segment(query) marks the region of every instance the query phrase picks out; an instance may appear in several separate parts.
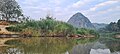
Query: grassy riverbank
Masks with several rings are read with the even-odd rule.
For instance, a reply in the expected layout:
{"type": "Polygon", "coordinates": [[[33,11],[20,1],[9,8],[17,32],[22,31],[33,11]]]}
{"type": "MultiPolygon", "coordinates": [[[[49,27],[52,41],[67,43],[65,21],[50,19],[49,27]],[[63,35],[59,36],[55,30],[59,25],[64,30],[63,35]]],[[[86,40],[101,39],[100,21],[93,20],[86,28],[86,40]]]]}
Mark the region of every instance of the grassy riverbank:
{"type": "Polygon", "coordinates": [[[76,28],[69,24],[65,22],[59,21],[56,20],[51,17],[47,16],[49,17],[46,17],[46,19],[42,19],[37,21],[33,20],[30,20],[23,23],[17,24],[14,26],[6,28],[8,30],[14,32],[18,32],[23,36],[71,36],[69,35],[75,36],[79,34],[85,36],[99,36],[99,35],[96,31],[88,29],[82,28],[76,28]]]}

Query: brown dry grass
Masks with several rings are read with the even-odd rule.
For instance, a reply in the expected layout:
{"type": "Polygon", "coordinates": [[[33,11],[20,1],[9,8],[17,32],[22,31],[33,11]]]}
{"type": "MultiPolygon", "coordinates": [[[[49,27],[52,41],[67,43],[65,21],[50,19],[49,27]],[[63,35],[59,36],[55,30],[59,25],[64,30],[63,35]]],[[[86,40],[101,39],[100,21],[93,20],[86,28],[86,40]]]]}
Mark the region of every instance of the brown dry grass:
{"type": "Polygon", "coordinates": [[[0,34],[19,34],[15,32],[11,32],[6,29],[6,27],[10,27],[6,25],[0,25],[0,34]]]}

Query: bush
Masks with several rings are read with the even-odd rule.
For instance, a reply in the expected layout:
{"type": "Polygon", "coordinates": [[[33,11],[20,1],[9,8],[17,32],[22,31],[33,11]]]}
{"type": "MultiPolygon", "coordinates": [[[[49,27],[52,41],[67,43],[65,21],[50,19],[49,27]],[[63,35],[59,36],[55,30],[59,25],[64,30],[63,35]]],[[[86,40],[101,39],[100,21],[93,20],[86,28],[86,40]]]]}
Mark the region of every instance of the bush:
{"type": "Polygon", "coordinates": [[[15,27],[13,26],[5,28],[9,31],[15,32],[19,32],[22,31],[22,28],[20,28],[16,26],[15,27]]]}
{"type": "Polygon", "coordinates": [[[21,31],[21,35],[34,36],[40,36],[40,31],[34,29],[29,27],[29,28],[24,29],[21,31]]]}
{"type": "Polygon", "coordinates": [[[99,35],[96,31],[88,29],[82,28],[78,29],[76,29],[76,34],[87,35],[92,35],[99,36],[99,35]]]}
{"type": "Polygon", "coordinates": [[[85,35],[89,35],[89,31],[88,30],[84,28],[79,28],[81,29],[77,29],[76,32],[78,34],[85,35]]]}

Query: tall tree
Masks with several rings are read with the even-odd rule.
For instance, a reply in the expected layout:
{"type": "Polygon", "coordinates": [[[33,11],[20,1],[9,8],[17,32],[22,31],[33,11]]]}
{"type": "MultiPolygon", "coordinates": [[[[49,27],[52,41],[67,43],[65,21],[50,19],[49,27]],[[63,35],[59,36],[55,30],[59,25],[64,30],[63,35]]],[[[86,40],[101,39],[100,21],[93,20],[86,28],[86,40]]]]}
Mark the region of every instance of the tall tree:
{"type": "Polygon", "coordinates": [[[119,28],[117,24],[118,23],[112,22],[106,27],[107,30],[116,32],[119,31],[119,28]]]}
{"type": "Polygon", "coordinates": [[[117,24],[119,28],[120,31],[120,18],[117,23],[117,24]]]}
{"type": "Polygon", "coordinates": [[[16,1],[14,0],[0,0],[0,10],[2,14],[3,19],[6,19],[7,21],[12,18],[19,19],[20,16],[23,16],[22,11],[20,8],[20,7],[16,1]]]}

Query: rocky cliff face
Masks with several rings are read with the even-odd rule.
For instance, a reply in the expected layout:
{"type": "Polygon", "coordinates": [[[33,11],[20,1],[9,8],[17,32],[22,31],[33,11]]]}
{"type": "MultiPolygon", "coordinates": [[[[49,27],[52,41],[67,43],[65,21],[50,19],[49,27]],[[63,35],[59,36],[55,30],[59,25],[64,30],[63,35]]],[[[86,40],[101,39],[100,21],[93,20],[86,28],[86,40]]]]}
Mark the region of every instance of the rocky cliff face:
{"type": "Polygon", "coordinates": [[[77,28],[85,28],[94,29],[94,27],[88,18],[84,16],[84,15],[80,13],[77,13],[71,17],[68,21],[68,23],[72,25],[77,28]]]}

